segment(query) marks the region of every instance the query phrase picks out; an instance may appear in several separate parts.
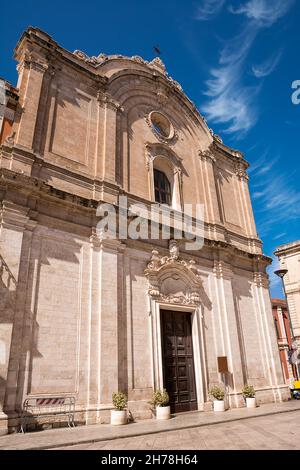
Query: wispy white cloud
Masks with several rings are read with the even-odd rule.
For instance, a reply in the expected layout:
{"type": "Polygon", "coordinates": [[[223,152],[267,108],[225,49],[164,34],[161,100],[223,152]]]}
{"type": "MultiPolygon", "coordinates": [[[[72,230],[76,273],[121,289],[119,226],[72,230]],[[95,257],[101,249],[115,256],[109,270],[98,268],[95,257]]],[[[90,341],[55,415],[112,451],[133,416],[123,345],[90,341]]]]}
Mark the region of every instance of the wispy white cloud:
{"type": "Polygon", "coordinates": [[[276,175],[275,171],[273,174],[269,174],[267,179],[263,177],[260,182],[261,189],[255,192],[257,198],[264,199],[258,212],[269,212],[269,216],[274,220],[274,216],[276,216],[276,222],[282,216],[284,216],[284,220],[286,221],[300,217],[300,192],[294,189],[288,184],[289,180],[289,175],[284,174],[276,175]]]}
{"type": "Polygon", "coordinates": [[[245,25],[241,32],[231,38],[224,41],[222,49],[220,53],[220,57],[219,62],[222,65],[229,65],[238,62],[244,61],[247,57],[249,51],[258,33],[258,28],[249,23],[245,25]]]}
{"type": "Polygon", "coordinates": [[[285,124],[292,127],[298,127],[300,126],[300,122],[295,122],[287,120],[286,119],[285,124]]]}
{"type": "Polygon", "coordinates": [[[254,99],[259,91],[260,86],[244,86],[240,83],[244,67],[244,62],[246,58],[257,33],[255,29],[246,27],[240,34],[227,41],[224,44],[220,54],[218,67],[212,68],[210,72],[211,77],[206,83],[207,88],[204,93],[211,98],[202,105],[203,112],[206,113],[206,117],[210,122],[225,124],[223,131],[225,133],[238,133],[241,138],[256,123],[257,117],[257,111],[254,104],[254,99]]]}
{"type": "Polygon", "coordinates": [[[283,51],[282,49],[275,54],[274,54],[269,58],[265,61],[259,65],[254,66],[252,67],[252,71],[255,77],[260,78],[261,78],[265,77],[269,75],[274,71],[278,64],[281,58],[283,51]]]}
{"type": "Polygon", "coordinates": [[[285,15],[288,11],[294,2],[294,0],[250,0],[236,8],[229,6],[229,11],[234,14],[242,14],[251,20],[259,24],[260,27],[269,27],[273,25],[277,20],[285,15]]]}
{"type": "Polygon", "coordinates": [[[260,154],[256,148],[257,157],[251,165],[249,171],[251,174],[250,182],[252,198],[254,205],[258,232],[260,237],[263,238],[273,233],[272,240],[278,240],[286,235],[286,229],[289,223],[300,219],[300,188],[293,186],[294,172],[279,171],[278,165],[283,157],[272,153],[269,148],[265,148],[260,154]]]}
{"type": "Polygon", "coordinates": [[[273,168],[275,164],[279,161],[280,157],[281,156],[278,156],[272,159],[268,159],[268,160],[265,158],[257,169],[256,172],[256,177],[260,175],[263,176],[261,175],[269,174],[271,169],[273,168]]]}
{"type": "Polygon", "coordinates": [[[219,14],[225,2],[225,0],[202,0],[200,5],[198,6],[196,14],[196,19],[199,20],[203,21],[207,21],[212,19],[219,14]]]}
{"type": "MultiPolygon", "coordinates": [[[[225,124],[224,133],[239,133],[240,138],[256,123],[257,117],[257,112],[253,104],[252,105],[254,97],[258,92],[258,87],[244,87],[238,86],[234,87],[231,83],[226,89],[218,94],[212,95],[212,86],[208,86],[208,95],[213,96],[213,99],[203,104],[202,108],[208,120],[217,123],[225,124]]],[[[216,84],[212,85],[215,88],[216,84]]]]}
{"type": "MultiPolygon", "coordinates": [[[[248,173],[251,173],[261,168],[261,166],[265,164],[266,160],[267,156],[268,158],[269,149],[266,149],[262,154],[262,155],[257,158],[256,158],[255,162],[251,164],[250,168],[248,169],[248,173]]],[[[252,150],[250,149],[249,148],[248,153],[252,150]]]]}
{"type": "Polygon", "coordinates": [[[273,237],[274,240],[277,240],[285,236],[286,234],[287,236],[287,232],[283,232],[273,237]]]}
{"type": "MultiPolygon", "coordinates": [[[[214,123],[224,124],[223,133],[235,133],[241,138],[254,126],[258,118],[258,112],[255,99],[261,89],[261,85],[247,86],[243,84],[242,79],[248,54],[257,36],[261,29],[272,25],[289,10],[294,0],[286,0],[283,5],[281,0],[249,0],[237,7],[229,6],[229,12],[236,14],[244,15],[247,19],[246,23],[238,34],[230,39],[223,42],[219,57],[218,65],[210,69],[210,77],[207,81],[204,94],[210,98],[201,106],[208,120],[214,123]]],[[[253,67],[253,73],[258,78],[262,78],[268,75],[274,70],[280,59],[281,52],[259,66],[253,67]]],[[[212,1],[202,2],[202,8],[207,2],[207,10],[202,11],[212,11],[212,3],[218,9],[224,6],[212,1]]]]}
{"type": "Polygon", "coordinates": [[[274,168],[265,174],[254,172],[256,182],[251,188],[255,188],[252,194],[253,201],[256,201],[256,215],[258,232],[261,237],[267,236],[275,227],[284,223],[285,225],[294,220],[300,219],[300,191],[292,187],[291,181],[293,176],[292,174],[286,174],[282,173],[278,174],[276,168],[274,168]]]}

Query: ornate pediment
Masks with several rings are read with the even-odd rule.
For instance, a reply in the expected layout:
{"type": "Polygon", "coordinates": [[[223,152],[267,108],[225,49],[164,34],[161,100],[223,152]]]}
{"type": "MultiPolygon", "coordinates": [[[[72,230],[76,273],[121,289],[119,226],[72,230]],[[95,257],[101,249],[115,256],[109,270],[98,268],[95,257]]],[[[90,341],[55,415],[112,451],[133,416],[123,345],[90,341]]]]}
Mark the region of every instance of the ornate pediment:
{"type": "Polygon", "coordinates": [[[200,303],[200,291],[202,283],[199,271],[196,267],[193,259],[186,261],[180,258],[178,243],[174,240],[170,240],[169,247],[169,256],[160,256],[158,250],[153,250],[151,259],[146,268],[145,274],[149,282],[148,294],[152,297],[164,303],[169,303],[179,305],[195,305],[200,303]]]}

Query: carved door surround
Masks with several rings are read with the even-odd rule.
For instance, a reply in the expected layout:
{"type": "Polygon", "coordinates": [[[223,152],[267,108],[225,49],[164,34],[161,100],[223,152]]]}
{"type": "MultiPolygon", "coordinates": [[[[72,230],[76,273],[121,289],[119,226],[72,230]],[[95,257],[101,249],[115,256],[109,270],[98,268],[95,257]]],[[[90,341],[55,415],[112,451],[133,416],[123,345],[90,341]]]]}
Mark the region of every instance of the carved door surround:
{"type": "Polygon", "coordinates": [[[203,409],[204,403],[208,400],[207,395],[206,373],[204,339],[203,310],[203,306],[201,300],[201,293],[203,289],[200,271],[197,267],[194,260],[186,261],[179,256],[179,250],[178,243],[174,240],[170,240],[169,249],[169,255],[165,256],[160,256],[158,250],[153,250],[151,259],[147,266],[145,273],[149,283],[148,291],[150,324],[151,333],[153,385],[154,389],[160,389],[164,388],[163,371],[162,336],[161,327],[161,310],[168,310],[182,312],[191,312],[192,339],[194,356],[194,364],[198,409],[203,409]]]}

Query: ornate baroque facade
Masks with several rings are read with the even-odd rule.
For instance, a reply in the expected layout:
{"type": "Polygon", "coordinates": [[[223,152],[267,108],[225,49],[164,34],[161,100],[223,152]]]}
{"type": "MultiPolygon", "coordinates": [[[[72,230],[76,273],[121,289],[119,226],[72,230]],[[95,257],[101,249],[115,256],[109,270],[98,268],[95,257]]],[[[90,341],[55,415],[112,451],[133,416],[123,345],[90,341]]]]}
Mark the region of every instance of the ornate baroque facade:
{"type": "Polygon", "coordinates": [[[289,397],[281,371],[269,295],[266,267],[271,261],[262,254],[262,245],[257,235],[248,188],[247,163],[241,153],[228,147],[208,129],[205,121],[177,83],[168,75],[159,57],[149,62],[139,57],[109,56],[88,57],[80,51],[68,52],[41,30],[29,28],[22,36],[14,51],[19,73],[18,92],[13,127],[1,145],[0,162],[1,227],[0,232],[1,278],[0,291],[0,421],[3,431],[16,427],[24,396],[47,396],[74,395],[76,399],[76,419],[85,423],[104,422],[108,419],[112,392],[122,390],[128,394],[130,410],[135,418],[151,417],[149,402],[154,388],[168,387],[174,411],[190,409],[210,409],[209,388],[221,381],[217,364],[217,356],[227,356],[229,400],[232,407],[244,406],[240,388],[248,382],[256,388],[258,401],[278,401],[289,397]],[[190,251],[179,241],[101,239],[97,235],[96,210],[99,200],[113,204],[117,207],[121,194],[133,202],[142,202],[148,207],[160,196],[179,214],[184,203],[205,205],[204,245],[201,250],[190,251]]]}

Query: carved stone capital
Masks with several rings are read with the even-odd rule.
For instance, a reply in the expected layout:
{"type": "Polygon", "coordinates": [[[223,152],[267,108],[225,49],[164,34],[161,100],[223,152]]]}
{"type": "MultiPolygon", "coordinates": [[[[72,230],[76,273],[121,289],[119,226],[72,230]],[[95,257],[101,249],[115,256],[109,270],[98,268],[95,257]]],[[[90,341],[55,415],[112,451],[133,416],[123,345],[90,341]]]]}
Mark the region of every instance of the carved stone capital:
{"type": "Polygon", "coordinates": [[[177,167],[174,167],[174,171],[173,169],[174,175],[178,175],[180,177],[182,176],[182,172],[181,168],[177,167]]]}
{"type": "Polygon", "coordinates": [[[107,93],[102,91],[103,90],[99,90],[97,94],[97,100],[100,106],[103,107],[107,107],[115,111],[116,112],[123,112],[124,110],[124,108],[115,100],[107,93]]]}
{"type": "Polygon", "coordinates": [[[149,145],[146,144],[145,149],[145,151],[146,167],[148,171],[151,171],[153,166],[153,162],[156,156],[152,155],[149,145]]]}
{"type": "Polygon", "coordinates": [[[199,151],[199,155],[200,159],[204,161],[208,161],[212,163],[215,163],[216,161],[216,159],[212,151],[208,149],[203,151],[201,150],[199,151]]]}
{"type": "Polygon", "coordinates": [[[99,237],[95,228],[92,229],[92,234],[89,239],[92,247],[96,249],[99,249],[101,246],[101,238],[99,237]]]}
{"type": "Polygon", "coordinates": [[[231,279],[233,278],[233,272],[231,266],[223,261],[219,261],[215,260],[214,262],[213,271],[214,275],[218,278],[222,278],[231,279]]]}
{"type": "Polygon", "coordinates": [[[241,163],[236,163],[234,168],[235,170],[235,172],[239,179],[242,180],[248,181],[249,177],[246,171],[246,170],[245,166],[241,163]]]}
{"type": "Polygon", "coordinates": [[[48,61],[38,56],[29,49],[25,51],[21,60],[19,66],[32,69],[37,71],[41,73],[45,73],[48,69],[49,65],[48,61]]]}
{"type": "Polygon", "coordinates": [[[254,284],[258,287],[262,287],[268,289],[270,284],[267,274],[260,272],[255,272],[253,275],[254,284]]]}

